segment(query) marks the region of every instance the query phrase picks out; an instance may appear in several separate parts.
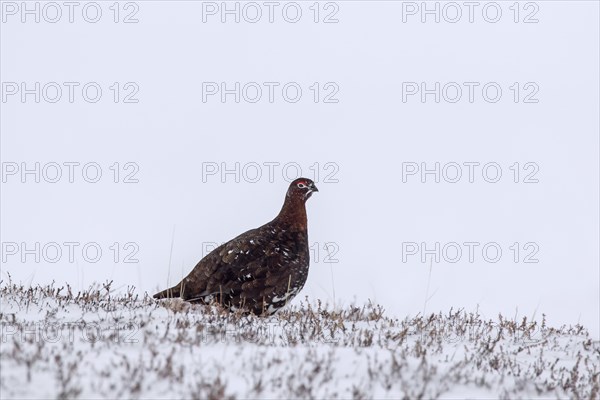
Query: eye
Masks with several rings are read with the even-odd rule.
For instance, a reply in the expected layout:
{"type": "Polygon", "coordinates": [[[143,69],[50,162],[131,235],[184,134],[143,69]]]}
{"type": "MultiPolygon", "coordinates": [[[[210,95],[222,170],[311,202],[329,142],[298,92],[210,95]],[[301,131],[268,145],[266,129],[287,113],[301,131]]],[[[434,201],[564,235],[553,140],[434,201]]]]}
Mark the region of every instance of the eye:
{"type": "Polygon", "coordinates": [[[297,184],[297,187],[301,189],[303,189],[307,187],[303,182],[301,182],[297,184]]]}

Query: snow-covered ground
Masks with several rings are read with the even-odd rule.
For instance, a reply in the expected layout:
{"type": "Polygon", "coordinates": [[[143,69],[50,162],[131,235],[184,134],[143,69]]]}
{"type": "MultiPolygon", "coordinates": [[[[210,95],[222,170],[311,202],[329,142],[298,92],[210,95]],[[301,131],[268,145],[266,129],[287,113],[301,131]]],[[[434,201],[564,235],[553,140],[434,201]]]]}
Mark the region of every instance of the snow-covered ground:
{"type": "Polygon", "coordinates": [[[600,391],[600,343],[593,340],[582,326],[550,327],[543,321],[516,320],[500,315],[494,320],[484,320],[479,314],[450,309],[444,314],[396,318],[386,314],[381,307],[371,303],[334,310],[323,304],[303,304],[290,307],[269,318],[225,314],[217,308],[192,305],[177,300],[158,302],[134,292],[114,293],[109,283],[95,286],[83,292],[76,292],[67,286],[26,287],[4,282],[1,288],[1,315],[0,389],[2,398],[412,398],[598,398],[600,391]]]}

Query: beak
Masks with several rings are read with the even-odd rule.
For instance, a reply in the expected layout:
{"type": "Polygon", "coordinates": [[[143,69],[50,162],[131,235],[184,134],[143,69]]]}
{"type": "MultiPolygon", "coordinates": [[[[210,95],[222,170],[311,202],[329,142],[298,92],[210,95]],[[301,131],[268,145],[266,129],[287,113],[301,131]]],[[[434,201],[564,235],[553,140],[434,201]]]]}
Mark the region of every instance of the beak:
{"type": "Polygon", "coordinates": [[[317,187],[313,184],[314,185],[309,186],[308,190],[304,196],[304,198],[305,200],[311,197],[313,192],[317,192],[319,191],[317,187]]]}

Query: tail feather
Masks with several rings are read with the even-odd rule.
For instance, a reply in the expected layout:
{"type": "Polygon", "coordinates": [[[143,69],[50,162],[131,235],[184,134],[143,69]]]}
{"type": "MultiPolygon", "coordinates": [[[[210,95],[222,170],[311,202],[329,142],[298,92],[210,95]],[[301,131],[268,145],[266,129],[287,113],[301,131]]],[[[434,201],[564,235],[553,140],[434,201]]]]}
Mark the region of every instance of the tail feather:
{"type": "Polygon", "coordinates": [[[154,295],[153,297],[157,299],[169,298],[173,298],[180,297],[181,293],[180,286],[181,288],[181,283],[173,287],[164,290],[155,294],[154,295]]]}

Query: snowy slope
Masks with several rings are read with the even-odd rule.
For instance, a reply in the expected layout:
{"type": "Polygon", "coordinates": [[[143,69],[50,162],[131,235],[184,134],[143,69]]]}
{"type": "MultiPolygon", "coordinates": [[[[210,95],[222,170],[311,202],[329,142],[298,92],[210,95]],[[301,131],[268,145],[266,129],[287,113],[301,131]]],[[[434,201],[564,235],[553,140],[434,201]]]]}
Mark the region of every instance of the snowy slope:
{"type": "Polygon", "coordinates": [[[476,313],[452,310],[442,314],[397,319],[387,315],[382,308],[371,303],[333,311],[324,305],[303,303],[300,307],[290,307],[267,319],[221,313],[218,308],[191,305],[178,301],[156,302],[148,297],[135,294],[133,287],[128,293],[112,293],[109,284],[95,286],[86,291],[75,293],[68,287],[26,287],[3,283],[1,290],[1,316],[0,389],[2,398],[302,398],[553,398],[557,397],[598,398],[600,387],[600,344],[593,341],[582,326],[551,328],[542,321],[514,320],[500,316],[495,320],[484,320],[476,313]]]}

